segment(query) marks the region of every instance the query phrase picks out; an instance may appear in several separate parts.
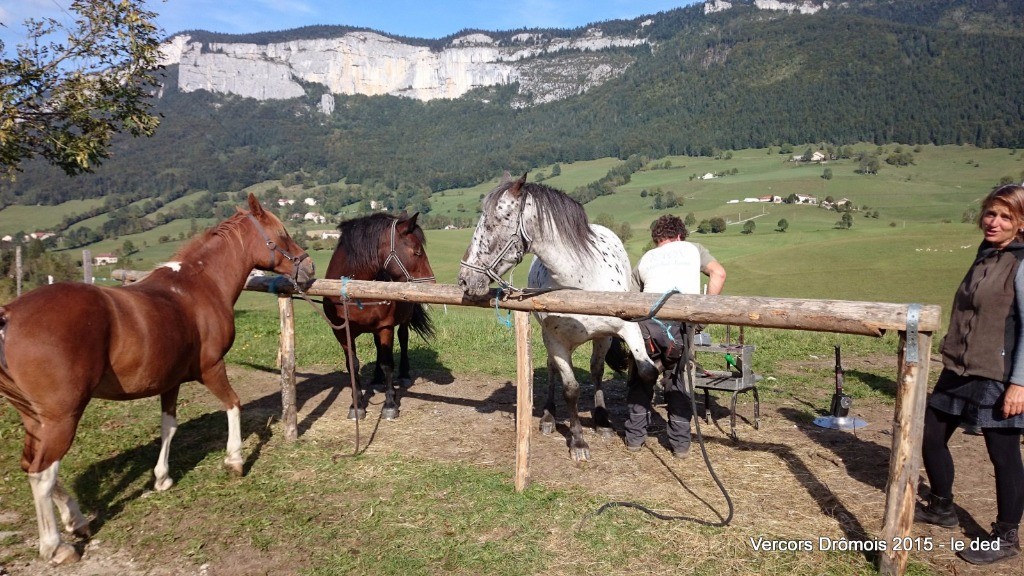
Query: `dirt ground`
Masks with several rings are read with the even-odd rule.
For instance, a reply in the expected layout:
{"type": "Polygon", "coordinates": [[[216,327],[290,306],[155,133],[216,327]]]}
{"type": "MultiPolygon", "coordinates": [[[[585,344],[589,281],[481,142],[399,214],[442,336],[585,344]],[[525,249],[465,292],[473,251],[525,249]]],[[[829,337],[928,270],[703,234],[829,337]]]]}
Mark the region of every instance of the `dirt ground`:
{"type": "MultiPolygon", "coordinates": [[[[714,392],[710,404],[712,422],[700,422],[708,455],[736,507],[730,528],[753,538],[762,533],[776,538],[850,540],[880,537],[891,442],[892,408],[879,401],[855,400],[852,413],[869,424],[852,432],[820,428],[811,421],[827,409],[832,391],[827,385],[805,397],[771,393],[771,378],[758,384],[763,396],[759,426],[754,429],[754,402],[749,392],[738,396],[736,440],[729,438],[729,394],[714,392]]],[[[361,431],[367,454],[400,451],[439,461],[455,461],[506,470],[512,478],[515,444],[515,389],[512,381],[457,377],[445,372],[421,373],[412,387],[403,391],[400,419],[389,423],[378,419],[382,394],[374,395],[361,431]],[[437,422],[458,422],[459,435],[437,422]]],[[[593,388],[585,385],[580,407],[592,456],[589,464],[573,465],[567,449],[567,428],[562,423],[555,434],[543,436],[536,429],[538,409],[547,391],[537,385],[531,460],[531,481],[551,487],[579,487],[609,501],[644,499],[661,513],[717,521],[726,514],[727,506],[696,445],[687,460],[673,459],[662,434],[651,436],[645,449],[636,454],[626,452],[620,436],[601,437],[588,427],[593,388]]],[[[951,442],[957,467],[956,492],[961,528],[950,530],[915,524],[913,536],[933,537],[934,550],[912,552],[912,559],[928,563],[936,574],[1005,576],[1024,574],[1024,556],[989,567],[974,567],[959,560],[949,546],[952,541],[968,542],[986,531],[995,514],[994,480],[981,437],[957,433],[951,442]]],[[[303,367],[298,374],[299,435],[326,433],[355,440],[351,423],[343,418],[348,404],[333,387],[341,376],[332,367],[303,367]]],[[[0,575],[45,574],[68,576],[154,576],[196,574],[150,558],[134,558],[121,551],[108,550],[99,533],[90,543],[81,563],[53,569],[36,560],[28,565],[0,567],[0,575]]],[[[279,376],[270,372],[233,367],[229,374],[244,403],[272,402],[280,384],[279,376]]],[[[605,387],[614,423],[624,418],[624,384],[618,378],[605,387]]],[[[221,559],[213,566],[201,566],[199,575],[244,574],[226,567],[242,559],[221,559]]],[[[847,371],[858,369],[857,359],[848,360],[847,371]]],[[[642,513],[626,509],[615,513],[642,513]]]]}

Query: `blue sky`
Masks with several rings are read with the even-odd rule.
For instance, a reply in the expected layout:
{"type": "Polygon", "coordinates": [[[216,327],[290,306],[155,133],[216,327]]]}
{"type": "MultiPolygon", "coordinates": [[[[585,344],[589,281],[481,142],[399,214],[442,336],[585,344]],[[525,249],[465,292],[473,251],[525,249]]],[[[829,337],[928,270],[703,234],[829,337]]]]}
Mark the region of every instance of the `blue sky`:
{"type": "MultiPolygon", "coordinates": [[[[149,9],[158,14],[157,22],[168,35],[187,29],[203,29],[216,32],[243,33],[281,30],[317,24],[365,27],[403,36],[422,38],[440,38],[467,28],[498,30],[540,27],[573,28],[600,21],[641,16],[696,3],[698,0],[364,0],[148,0],[149,9]]],[[[0,37],[8,53],[24,38],[24,19],[50,17],[71,21],[64,11],[72,0],[0,0],[0,37]]]]}

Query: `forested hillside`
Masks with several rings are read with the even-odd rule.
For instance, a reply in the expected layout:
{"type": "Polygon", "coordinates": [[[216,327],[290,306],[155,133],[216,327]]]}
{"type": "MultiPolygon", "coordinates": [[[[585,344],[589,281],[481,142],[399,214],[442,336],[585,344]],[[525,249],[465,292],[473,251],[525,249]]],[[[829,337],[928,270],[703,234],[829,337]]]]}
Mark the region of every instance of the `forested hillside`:
{"type": "Polygon", "coordinates": [[[611,156],[707,155],[723,150],[814,142],[831,143],[968,144],[1014,148],[1024,145],[1024,65],[1024,35],[1006,31],[1022,20],[1023,2],[901,1],[869,0],[808,15],[759,10],[740,4],[730,10],[704,15],[700,5],[657,14],[649,28],[654,45],[621,77],[576,98],[520,109],[509,105],[516,86],[480,90],[461,99],[421,102],[395,97],[338,96],[334,112],[328,117],[314,110],[322,91],[311,87],[306,98],[265,103],[198,92],[183,95],[170,82],[156,105],[163,122],[154,138],[119,140],[110,159],[90,175],[71,179],[42,164],[29,164],[15,183],[3,183],[0,198],[4,204],[58,203],[70,199],[117,196],[171,200],[192,190],[233,191],[261,181],[289,177],[312,183],[375,184],[411,199],[447,188],[477,184],[504,169],[521,172],[534,166],[611,156]]]}

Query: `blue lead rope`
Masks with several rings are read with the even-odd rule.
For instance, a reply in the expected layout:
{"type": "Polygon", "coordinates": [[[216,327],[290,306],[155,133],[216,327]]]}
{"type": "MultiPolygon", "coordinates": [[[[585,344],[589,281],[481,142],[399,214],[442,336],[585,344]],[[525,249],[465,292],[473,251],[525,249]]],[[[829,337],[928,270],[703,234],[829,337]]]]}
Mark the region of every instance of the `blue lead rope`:
{"type": "MultiPolygon", "coordinates": [[[[352,279],[343,275],[340,279],[342,284],[340,294],[343,299],[349,300],[349,297],[347,293],[347,284],[352,279]]],[[[358,309],[363,310],[363,305],[361,301],[357,299],[353,301],[356,303],[358,309]]]]}
{"type": "Polygon", "coordinates": [[[645,316],[632,319],[632,321],[652,320],[658,324],[665,332],[671,342],[676,344],[676,341],[668,327],[659,319],[655,315],[665,303],[671,295],[681,293],[678,289],[674,288],[665,292],[661,296],[652,306],[648,314],[645,316]]]}
{"type": "Polygon", "coordinates": [[[496,317],[499,323],[503,324],[507,328],[512,328],[513,324],[511,320],[512,315],[510,310],[506,311],[506,317],[502,318],[499,307],[499,302],[500,302],[503,289],[499,287],[496,294],[495,301],[495,307],[496,317]]]}

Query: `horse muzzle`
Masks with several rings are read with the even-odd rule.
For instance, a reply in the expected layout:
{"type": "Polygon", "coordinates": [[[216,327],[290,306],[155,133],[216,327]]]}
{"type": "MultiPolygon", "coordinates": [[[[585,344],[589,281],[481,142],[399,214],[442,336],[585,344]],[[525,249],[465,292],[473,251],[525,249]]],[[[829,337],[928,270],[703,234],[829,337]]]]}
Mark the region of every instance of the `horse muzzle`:
{"type": "Polygon", "coordinates": [[[304,287],[308,286],[310,284],[316,279],[315,274],[315,265],[312,259],[305,255],[296,265],[295,276],[296,283],[304,287]]]}
{"type": "Polygon", "coordinates": [[[481,273],[465,269],[463,269],[458,276],[458,284],[465,294],[473,298],[478,298],[488,294],[489,290],[490,280],[487,276],[481,273]]]}

